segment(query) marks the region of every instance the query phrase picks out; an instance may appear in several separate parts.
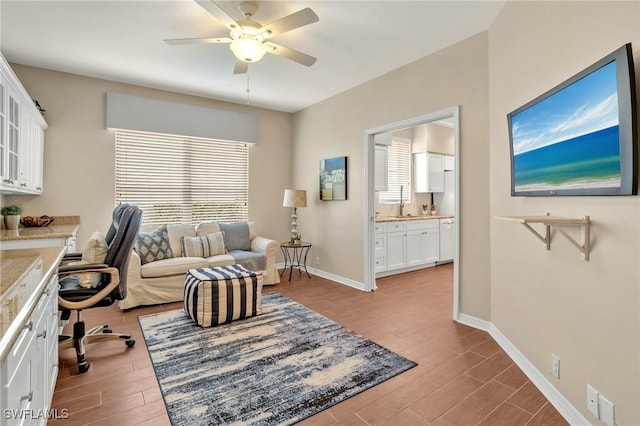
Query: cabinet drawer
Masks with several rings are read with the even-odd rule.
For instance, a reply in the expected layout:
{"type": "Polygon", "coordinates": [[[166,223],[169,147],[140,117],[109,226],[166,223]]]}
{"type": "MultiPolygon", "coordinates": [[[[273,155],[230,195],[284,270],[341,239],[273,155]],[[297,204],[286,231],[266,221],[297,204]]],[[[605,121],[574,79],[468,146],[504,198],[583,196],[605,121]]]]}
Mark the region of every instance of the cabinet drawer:
{"type": "Polygon", "coordinates": [[[376,222],[375,225],[375,233],[378,234],[383,234],[387,232],[386,222],[376,222]]]}
{"type": "Polygon", "coordinates": [[[405,231],[406,229],[406,223],[405,221],[402,221],[398,222],[387,222],[387,232],[394,232],[405,231]]]}
{"type": "Polygon", "coordinates": [[[377,272],[383,272],[387,270],[387,268],[386,257],[382,256],[383,257],[376,257],[374,263],[374,271],[377,272]]]}
{"type": "Polygon", "coordinates": [[[420,220],[408,221],[406,224],[406,231],[422,230],[429,229],[434,229],[439,228],[439,220],[434,220],[429,219],[425,220],[420,220]]]}
{"type": "Polygon", "coordinates": [[[377,235],[375,239],[374,248],[374,253],[375,257],[379,257],[386,256],[387,247],[386,240],[387,240],[386,235],[377,235]]]}

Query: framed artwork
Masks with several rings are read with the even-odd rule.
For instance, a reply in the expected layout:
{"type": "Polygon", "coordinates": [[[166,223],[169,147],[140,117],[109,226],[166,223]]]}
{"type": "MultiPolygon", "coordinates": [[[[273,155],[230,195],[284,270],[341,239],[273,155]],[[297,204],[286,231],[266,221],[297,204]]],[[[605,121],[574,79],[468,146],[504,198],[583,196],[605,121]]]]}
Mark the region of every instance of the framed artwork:
{"type": "Polygon", "coordinates": [[[333,200],[335,201],[347,199],[347,157],[337,157],[335,158],[325,159],[320,161],[319,190],[320,196],[320,200],[327,201],[333,200]]]}

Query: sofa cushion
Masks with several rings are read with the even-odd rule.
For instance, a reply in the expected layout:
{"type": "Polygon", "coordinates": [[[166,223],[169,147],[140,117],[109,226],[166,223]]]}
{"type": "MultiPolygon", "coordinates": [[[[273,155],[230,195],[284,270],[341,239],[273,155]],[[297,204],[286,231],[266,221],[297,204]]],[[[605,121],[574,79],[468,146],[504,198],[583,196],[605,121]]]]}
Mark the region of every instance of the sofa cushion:
{"type": "Polygon", "coordinates": [[[224,254],[220,255],[212,256],[206,259],[209,264],[209,266],[213,267],[218,266],[226,266],[236,264],[236,262],[232,255],[227,254],[224,254]]]}
{"type": "Polygon", "coordinates": [[[197,257],[180,257],[178,258],[171,258],[145,264],[141,266],[140,273],[142,278],[152,278],[186,274],[189,269],[209,267],[209,264],[206,259],[197,257]]]}
{"type": "Polygon", "coordinates": [[[249,270],[256,271],[261,271],[266,269],[266,255],[262,253],[240,250],[229,251],[229,255],[233,257],[235,262],[236,263],[241,265],[249,270]]]}
{"type": "Polygon", "coordinates": [[[173,251],[174,257],[179,257],[183,256],[181,244],[181,237],[185,236],[190,237],[195,237],[196,235],[195,226],[186,224],[171,224],[166,226],[168,231],[171,246],[173,251]]]}
{"type": "Polygon", "coordinates": [[[250,232],[247,222],[232,222],[230,223],[219,223],[220,229],[224,234],[225,247],[228,251],[239,250],[244,250],[251,251],[250,232]]]}
{"type": "Polygon", "coordinates": [[[182,236],[181,241],[182,251],[185,257],[203,257],[205,258],[225,253],[225,247],[222,232],[215,232],[204,236],[196,237],[192,237],[182,236]]]}
{"type": "Polygon", "coordinates": [[[141,233],[136,236],[135,245],[134,249],[138,254],[143,265],[152,262],[160,260],[172,258],[174,257],[170,243],[166,224],[151,233],[141,233]]]}

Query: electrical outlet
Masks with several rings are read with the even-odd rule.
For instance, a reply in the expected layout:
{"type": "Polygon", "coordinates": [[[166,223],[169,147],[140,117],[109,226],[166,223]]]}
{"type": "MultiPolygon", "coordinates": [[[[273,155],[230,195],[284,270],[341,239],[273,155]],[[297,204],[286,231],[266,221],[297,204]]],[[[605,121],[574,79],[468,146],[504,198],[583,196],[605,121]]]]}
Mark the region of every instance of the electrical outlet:
{"type": "Polygon", "coordinates": [[[315,257],[314,263],[316,264],[314,265],[318,265],[320,264],[320,260],[319,257],[315,257]]]}
{"type": "Polygon", "coordinates": [[[594,388],[587,384],[587,407],[590,412],[598,419],[600,419],[598,398],[599,394],[594,388]]]}
{"type": "Polygon", "coordinates": [[[559,379],[560,377],[560,360],[557,356],[552,354],[551,361],[551,374],[555,377],[559,379]]]}
{"type": "Polygon", "coordinates": [[[598,395],[598,400],[600,419],[608,426],[615,426],[615,408],[613,403],[608,400],[601,394],[598,395]]]}

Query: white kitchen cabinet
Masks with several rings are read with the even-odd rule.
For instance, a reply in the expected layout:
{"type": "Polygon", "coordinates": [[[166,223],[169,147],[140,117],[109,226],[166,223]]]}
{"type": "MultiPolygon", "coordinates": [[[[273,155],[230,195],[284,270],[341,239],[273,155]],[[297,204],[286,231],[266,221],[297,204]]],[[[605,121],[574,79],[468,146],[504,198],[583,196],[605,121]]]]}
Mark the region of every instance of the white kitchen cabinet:
{"type": "MultiPolygon", "coordinates": [[[[374,268],[377,273],[383,272],[387,276],[390,272],[397,271],[403,272],[434,264],[438,261],[439,251],[439,220],[427,220],[414,220],[391,222],[386,222],[386,258],[386,270],[379,268],[380,264],[376,263],[374,268]]],[[[377,249],[382,234],[376,223],[376,233],[375,237],[376,243],[376,262],[380,253],[377,249]]]]}
{"type": "Polygon", "coordinates": [[[444,171],[451,171],[455,170],[455,156],[451,155],[444,155],[444,171]]]}
{"type": "Polygon", "coordinates": [[[375,181],[374,188],[375,191],[388,191],[388,149],[386,145],[375,145],[375,149],[374,180],[375,181]]]}
{"type": "MultiPolygon", "coordinates": [[[[58,328],[57,294],[58,286],[55,274],[48,282],[27,322],[0,368],[0,406],[5,410],[12,410],[13,416],[3,415],[0,419],[0,426],[27,425],[46,425],[46,414],[50,407],[58,372],[57,332],[58,328]]],[[[11,309],[11,306],[20,304],[16,298],[32,298],[34,288],[42,281],[42,263],[40,262],[26,274],[24,279],[14,285],[15,289],[3,297],[3,310],[11,309]]]]}
{"type": "Polygon", "coordinates": [[[399,232],[395,232],[387,233],[387,270],[399,269],[405,267],[406,263],[406,231],[399,232]]]}
{"type": "Polygon", "coordinates": [[[414,192],[418,193],[435,192],[444,192],[444,155],[426,152],[414,154],[414,192]]]}
{"type": "Polygon", "coordinates": [[[26,91],[3,57],[0,53],[0,194],[40,194],[42,190],[44,133],[47,125],[26,91]]]}
{"type": "Polygon", "coordinates": [[[382,222],[377,222],[375,225],[374,250],[374,269],[376,273],[383,272],[387,270],[387,244],[386,223],[382,222]]]}

